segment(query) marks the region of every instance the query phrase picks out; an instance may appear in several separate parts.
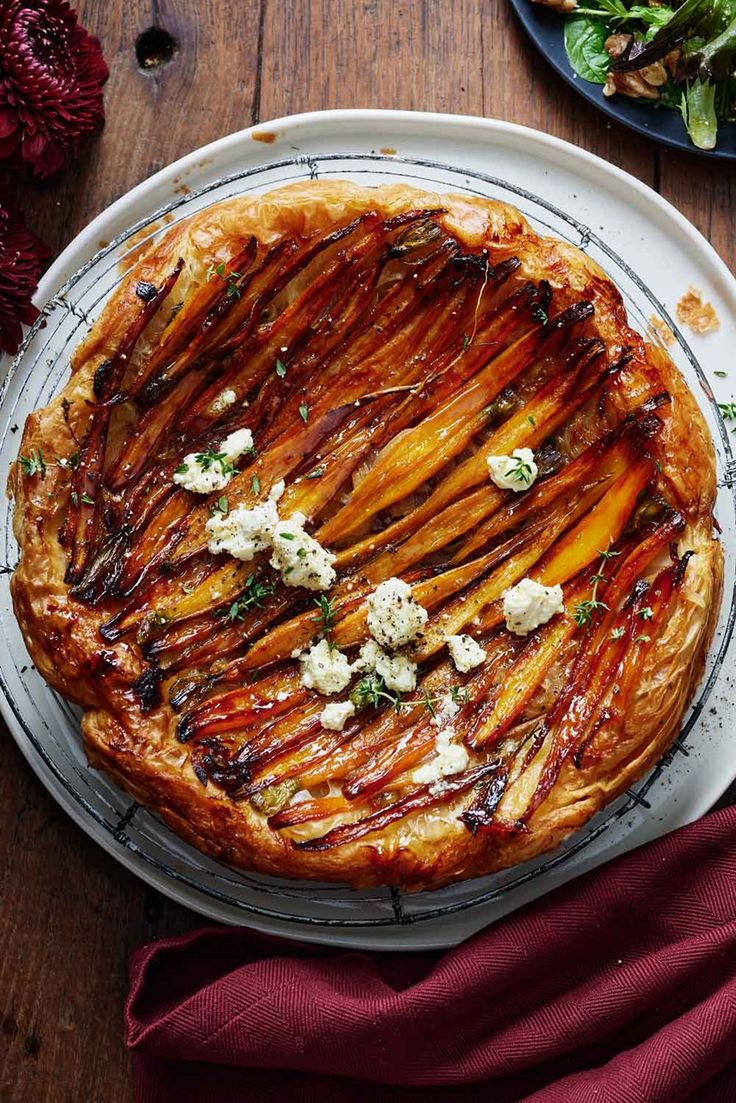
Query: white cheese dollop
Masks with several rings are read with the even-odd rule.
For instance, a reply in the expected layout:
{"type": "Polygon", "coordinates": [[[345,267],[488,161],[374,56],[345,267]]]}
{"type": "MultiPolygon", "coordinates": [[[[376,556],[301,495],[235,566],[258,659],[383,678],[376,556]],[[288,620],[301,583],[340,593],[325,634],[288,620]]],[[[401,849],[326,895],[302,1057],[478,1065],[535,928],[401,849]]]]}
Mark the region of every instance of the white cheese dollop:
{"type": "Polygon", "coordinates": [[[173,475],[173,482],[187,490],[194,493],[207,494],[224,489],[228,484],[232,476],[225,470],[219,462],[214,461],[206,468],[199,463],[195,452],[185,455],[183,462],[173,475]]]}
{"type": "Polygon", "coordinates": [[[451,774],[459,773],[467,767],[469,760],[468,752],[461,743],[455,742],[456,734],[452,727],[443,727],[437,733],[435,749],[435,757],[415,770],[412,776],[413,782],[417,784],[430,784],[438,781],[442,778],[451,774]]]}
{"type": "Polygon", "coordinates": [[[205,526],[208,537],[208,550],[214,554],[225,552],[242,561],[251,561],[257,553],[270,547],[275,529],[279,521],[276,505],[271,499],[250,509],[243,505],[238,506],[224,516],[217,514],[210,519],[205,526]]]}
{"type": "Polygon", "coordinates": [[[365,672],[374,672],[382,678],[387,688],[395,692],[404,693],[411,692],[416,688],[417,672],[417,665],[404,655],[389,655],[373,640],[369,640],[362,647],[354,669],[365,672]]]}
{"type": "Polygon", "coordinates": [[[233,465],[247,452],[253,448],[253,438],[250,429],[240,429],[229,435],[221,444],[218,451],[224,459],[213,459],[205,453],[189,453],[174,473],[173,482],[194,493],[206,494],[225,489],[234,475],[233,465]]]}
{"type": "Polygon", "coordinates": [[[212,402],[210,408],[212,413],[217,414],[222,413],[235,403],[237,396],[236,392],[232,389],[226,388],[219,393],[212,402]]]}
{"type": "Polygon", "coordinates": [[[381,582],[368,598],[368,611],[367,622],[370,633],[381,646],[393,650],[411,643],[421,631],[428,618],[428,611],[413,599],[411,587],[401,579],[394,577],[381,582]]]}
{"type": "Polygon", "coordinates": [[[283,495],[285,490],[285,481],[282,479],[274,483],[272,486],[268,496],[271,501],[278,502],[283,495]]]}
{"type": "Polygon", "coordinates": [[[507,489],[519,492],[529,489],[536,479],[538,474],[538,468],[535,462],[533,450],[527,448],[513,449],[513,455],[487,456],[486,460],[491,480],[499,489],[507,489]]]}
{"type": "Polygon", "coordinates": [[[482,648],[472,636],[465,634],[449,635],[446,640],[451,658],[457,670],[463,674],[479,666],[485,661],[487,652],[482,648]]]}
{"type": "Polygon", "coordinates": [[[327,730],[342,731],[346,722],[355,714],[355,705],[350,701],[342,702],[331,702],[325,706],[320,715],[320,722],[322,727],[327,730]]]}
{"type": "Polygon", "coordinates": [[[322,639],[299,656],[301,667],[301,682],[307,688],[313,689],[325,695],[340,693],[349,684],[354,670],[346,655],[330,645],[326,639],[322,639]]]}
{"type": "MultiPolygon", "coordinates": [[[[336,559],[335,555],[329,552],[317,541],[304,530],[305,516],[296,511],[288,520],[280,520],[273,531],[271,565],[281,572],[284,583],[288,586],[300,586],[310,590],[321,591],[329,589],[336,579],[336,573],[332,565],[336,559]]],[[[275,507],[272,498],[269,503],[275,507]]]]}
{"type": "Polygon", "coordinates": [[[526,635],[535,628],[548,622],[554,615],[563,611],[564,607],[562,588],[558,585],[550,587],[542,585],[530,578],[524,578],[517,584],[506,591],[503,597],[503,611],[507,629],[518,635],[526,635]]]}
{"type": "Polygon", "coordinates": [[[253,438],[251,430],[247,428],[243,428],[235,431],[226,437],[220,446],[220,451],[225,454],[227,461],[232,464],[236,463],[245,453],[252,450],[254,446],[253,438]]]}

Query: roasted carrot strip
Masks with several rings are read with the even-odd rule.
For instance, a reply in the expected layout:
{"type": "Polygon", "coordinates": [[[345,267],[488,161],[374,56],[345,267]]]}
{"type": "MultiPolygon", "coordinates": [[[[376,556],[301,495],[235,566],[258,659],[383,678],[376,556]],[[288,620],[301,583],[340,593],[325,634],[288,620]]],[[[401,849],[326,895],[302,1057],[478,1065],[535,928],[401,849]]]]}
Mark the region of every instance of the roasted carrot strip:
{"type": "Polygon", "coordinates": [[[544,331],[538,328],[520,338],[508,349],[493,359],[465,390],[426,418],[413,430],[408,430],[390,444],[346,504],[319,531],[318,538],[323,542],[343,541],[377,513],[409,494],[439,470],[454,456],[459,454],[485,421],[483,410],[533,359],[544,338],[544,331]]]}
{"type": "Polygon", "coordinates": [[[291,843],[297,850],[321,851],[354,842],[375,831],[384,829],[394,822],[414,812],[440,804],[446,804],[484,780],[498,768],[498,763],[494,762],[474,767],[462,773],[444,778],[441,785],[425,785],[397,801],[355,822],[338,826],[321,837],[291,843]]]}
{"type": "Polygon", "coordinates": [[[92,552],[92,541],[99,513],[99,493],[111,411],[110,399],[116,391],[140,337],[151,319],[171,292],[183,268],[181,259],[149,302],[145,303],[129,327],[113,357],[99,365],[95,373],[94,388],[97,403],[86,435],[80,449],[79,462],[73,474],[68,517],[62,532],[62,542],[69,546],[69,560],[64,579],[69,583],[78,583],[92,552]]]}
{"type": "Polygon", "coordinates": [[[269,817],[268,824],[273,830],[281,830],[306,823],[329,818],[336,815],[350,810],[355,807],[342,796],[329,796],[308,800],[299,801],[284,810],[269,817]]]}

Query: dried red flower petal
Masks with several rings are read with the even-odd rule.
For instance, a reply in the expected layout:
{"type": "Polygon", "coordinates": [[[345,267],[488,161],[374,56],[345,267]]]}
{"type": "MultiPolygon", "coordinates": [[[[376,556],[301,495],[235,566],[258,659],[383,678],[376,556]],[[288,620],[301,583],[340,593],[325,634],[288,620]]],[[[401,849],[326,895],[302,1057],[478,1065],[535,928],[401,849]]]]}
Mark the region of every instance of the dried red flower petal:
{"type": "Polygon", "coordinates": [[[5,203],[0,203],[0,350],[12,354],[16,352],[22,338],[22,324],[30,325],[37,319],[39,311],[31,302],[45,260],[49,255],[49,250],[27,227],[22,215],[17,210],[5,203]]]}
{"type": "Polygon", "coordinates": [[[98,39],[89,35],[78,23],[76,13],[65,0],[0,0],[0,158],[18,154],[32,166],[35,175],[46,176],[60,168],[69,155],[76,152],[80,138],[104,122],[102,87],[109,74],[98,39]]]}

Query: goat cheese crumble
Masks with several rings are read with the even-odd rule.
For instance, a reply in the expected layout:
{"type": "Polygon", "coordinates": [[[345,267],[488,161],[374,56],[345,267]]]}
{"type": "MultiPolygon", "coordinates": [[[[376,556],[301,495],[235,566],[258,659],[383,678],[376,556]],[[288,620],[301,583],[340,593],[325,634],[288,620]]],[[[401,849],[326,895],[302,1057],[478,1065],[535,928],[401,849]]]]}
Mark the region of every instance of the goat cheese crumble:
{"type": "Polygon", "coordinates": [[[547,587],[529,578],[524,578],[517,584],[506,591],[503,596],[503,613],[508,630],[518,635],[524,636],[534,629],[548,622],[554,615],[563,611],[564,607],[562,588],[558,585],[547,587]]]}
{"type": "Polygon", "coordinates": [[[238,559],[246,562],[252,560],[258,552],[268,549],[271,545],[274,531],[279,522],[276,504],[270,499],[251,508],[239,505],[225,515],[216,514],[208,520],[205,527],[208,538],[208,549],[212,554],[227,553],[238,559]]]}
{"type": "Polygon", "coordinates": [[[320,722],[322,727],[327,730],[342,731],[346,722],[355,714],[355,706],[350,700],[342,702],[331,702],[325,706],[320,715],[320,722]]]}
{"type": "Polygon", "coordinates": [[[236,402],[237,398],[236,392],[233,389],[227,388],[218,393],[212,402],[210,409],[213,414],[221,414],[236,402]]]}
{"type": "Polygon", "coordinates": [[[535,462],[533,450],[527,448],[513,449],[512,455],[487,456],[486,460],[491,480],[498,488],[520,492],[529,489],[538,476],[538,468],[535,462]]]}
{"type": "Polygon", "coordinates": [[[457,670],[462,673],[466,673],[479,666],[485,661],[487,652],[477,642],[473,637],[467,634],[449,635],[446,640],[451,658],[457,670]]]}
{"type": "Polygon", "coordinates": [[[332,565],[336,557],[304,530],[305,516],[297,512],[287,519],[279,518],[277,503],[284,493],[285,485],[282,479],[272,486],[267,500],[249,508],[241,504],[225,515],[216,514],[205,524],[209,551],[214,554],[225,552],[243,561],[251,561],[258,552],[271,549],[270,564],[281,573],[285,585],[295,587],[300,586],[310,590],[327,590],[334,582],[337,575],[332,565]]]}
{"type": "Polygon", "coordinates": [[[329,642],[323,638],[298,657],[301,667],[301,681],[304,686],[326,695],[339,693],[349,684],[353,673],[353,668],[346,655],[333,646],[331,649],[329,642]]]}
{"type": "Polygon", "coordinates": [[[173,482],[194,493],[206,494],[225,489],[235,473],[234,464],[247,452],[253,450],[253,439],[251,430],[246,428],[235,431],[222,442],[217,453],[212,449],[202,453],[188,453],[173,474],[173,482]]]}
{"type": "MultiPolygon", "coordinates": [[[[288,586],[300,586],[310,590],[324,591],[330,588],[336,579],[336,573],[332,565],[336,559],[335,555],[329,552],[317,541],[304,530],[305,517],[302,513],[296,512],[287,520],[281,520],[276,526],[272,536],[272,556],[270,562],[273,567],[281,572],[284,583],[288,586]]],[[[275,506],[271,498],[270,503],[275,506]]]]}
{"type": "Polygon", "coordinates": [[[393,650],[397,649],[410,643],[419,635],[428,618],[428,611],[413,599],[411,587],[401,579],[394,577],[381,582],[368,598],[368,613],[367,622],[370,633],[381,646],[393,650]]]}
{"type": "Polygon", "coordinates": [[[437,734],[435,748],[435,757],[415,770],[412,776],[413,782],[417,784],[431,784],[449,775],[458,773],[465,769],[469,762],[469,757],[466,749],[461,743],[455,742],[456,734],[453,727],[441,727],[437,734]]]}
{"type": "Polygon", "coordinates": [[[389,655],[373,640],[369,640],[361,648],[358,660],[355,665],[355,669],[364,672],[374,672],[382,678],[387,689],[399,693],[405,693],[413,691],[416,687],[417,679],[417,665],[404,655],[389,655]]]}

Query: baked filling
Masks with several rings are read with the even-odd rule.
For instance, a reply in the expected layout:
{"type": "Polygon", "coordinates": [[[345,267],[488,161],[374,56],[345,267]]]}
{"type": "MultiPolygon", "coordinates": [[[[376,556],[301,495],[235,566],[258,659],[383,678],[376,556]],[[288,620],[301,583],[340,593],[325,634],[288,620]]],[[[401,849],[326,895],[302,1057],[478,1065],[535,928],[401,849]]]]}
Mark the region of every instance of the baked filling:
{"type": "Polygon", "coordinates": [[[89,757],[194,844],[240,865],[272,873],[427,888],[515,864],[555,845],[645,772],[669,746],[697,682],[718,610],[722,552],[713,537],[714,455],[701,414],[671,360],[628,328],[619,293],[601,270],[573,247],[537,236],[515,210],[495,202],[425,194],[410,188],[311,182],[262,197],[221,203],[170,231],[131,271],[76,355],[70,382],[58,400],[29,418],[10,481],[21,560],[12,585],[16,610],[34,660],[52,685],[87,708],[83,728],[89,757]]]}

